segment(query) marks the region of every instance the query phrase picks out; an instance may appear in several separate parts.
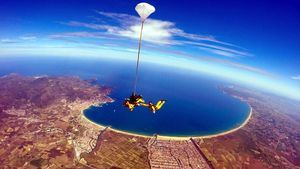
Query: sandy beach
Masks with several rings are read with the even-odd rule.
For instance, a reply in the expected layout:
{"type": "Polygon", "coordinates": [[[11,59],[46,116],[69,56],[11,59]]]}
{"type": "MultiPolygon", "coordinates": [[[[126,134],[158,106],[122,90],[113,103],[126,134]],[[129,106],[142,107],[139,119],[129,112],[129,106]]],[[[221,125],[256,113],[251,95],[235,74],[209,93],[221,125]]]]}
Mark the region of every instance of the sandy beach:
{"type": "MultiPolygon", "coordinates": [[[[249,114],[246,120],[239,126],[230,130],[215,134],[210,135],[194,136],[172,136],[156,135],[157,139],[160,140],[177,140],[179,141],[188,140],[191,138],[198,138],[200,139],[205,138],[209,138],[216,137],[232,133],[242,128],[248,123],[252,116],[252,108],[249,104],[250,110],[249,114]]],[[[154,137],[155,136],[150,136],[139,134],[123,131],[112,128],[110,126],[106,126],[98,124],[99,123],[94,122],[87,118],[84,114],[84,111],[87,109],[83,109],[82,111],[81,109],[81,115],[84,119],[97,126],[104,127],[102,128],[107,128],[112,131],[123,134],[133,136],[139,137],[150,138],[154,137]]]]}

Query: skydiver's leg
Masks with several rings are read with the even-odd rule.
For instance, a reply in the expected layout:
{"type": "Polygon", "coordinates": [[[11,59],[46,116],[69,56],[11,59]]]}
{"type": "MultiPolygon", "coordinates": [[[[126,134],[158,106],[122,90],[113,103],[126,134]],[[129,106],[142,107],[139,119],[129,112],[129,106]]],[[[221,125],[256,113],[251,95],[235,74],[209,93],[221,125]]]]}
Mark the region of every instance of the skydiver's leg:
{"type": "Polygon", "coordinates": [[[164,100],[160,100],[160,102],[159,100],[155,106],[155,109],[158,110],[164,105],[166,101],[164,100]]]}
{"type": "Polygon", "coordinates": [[[149,107],[152,112],[155,113],[157,109],[156,108],[154,105],[150,105],[149,107]]]}
{"type": "Polygon", "coordinates": [[[133,104],[130,104],[129,107],[130,111],[133,111],[135,107],[133,104]]]}

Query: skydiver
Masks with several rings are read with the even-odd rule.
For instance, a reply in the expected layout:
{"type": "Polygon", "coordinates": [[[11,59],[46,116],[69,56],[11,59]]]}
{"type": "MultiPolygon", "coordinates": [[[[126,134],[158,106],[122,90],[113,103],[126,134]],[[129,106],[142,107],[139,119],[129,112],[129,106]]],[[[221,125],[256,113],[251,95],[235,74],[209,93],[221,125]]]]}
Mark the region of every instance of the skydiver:
{"type": "Polygon", "coordinates": [[[134,109],[136,105],[131,102],[130,99],[126,98],[124,102],[123,101],[123,106],[127,107],[130,111],[134,111],[132,110],[134,109]]]}
{"type": "Polygon", "coordinates": [[[129,99],[132,103],[132,104],[139,105],[141,103],[145,103],[145,102],[142,96],[134,93],[133,92],[129,99]]]}
{"type": "Polygon", "coordinates": [[[147,104],[143,103],[140,105],[143,106],[147,107],[154,113],[156,113],[157,110],[161,109],[161,107],[165,104],[166,100],[159,100],[156,104],[155,106],[151,101],[147,104]]]}
{"type": "Polygon", "coordinates": [[[134,93],[132,93],[132,94],[128,99],[127,97],[123,103],[123,105],[129,109],[130,111],[134,111],[132,110],[137,106],[141,106],[139,105],[145,103],[145,102],[142,96],[134,93]]]}

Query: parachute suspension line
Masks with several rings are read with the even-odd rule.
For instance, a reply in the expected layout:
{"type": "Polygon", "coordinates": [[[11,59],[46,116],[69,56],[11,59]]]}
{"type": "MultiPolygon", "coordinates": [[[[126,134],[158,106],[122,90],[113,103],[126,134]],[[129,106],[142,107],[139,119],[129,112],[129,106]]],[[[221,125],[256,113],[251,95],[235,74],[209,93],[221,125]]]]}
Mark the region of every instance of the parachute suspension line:
{"type": "Polygon", "coordinates": [[[142,38],[142,34],[144,23],[144,21],[142,21],[140,33],[139,40],[138,49],[138,53],[136,65],[135,77],[134,86],[133,93],[136,94],[136,90],[138,77],[138,72],[139,66],[140,54],[141,44],[142,38]]]}

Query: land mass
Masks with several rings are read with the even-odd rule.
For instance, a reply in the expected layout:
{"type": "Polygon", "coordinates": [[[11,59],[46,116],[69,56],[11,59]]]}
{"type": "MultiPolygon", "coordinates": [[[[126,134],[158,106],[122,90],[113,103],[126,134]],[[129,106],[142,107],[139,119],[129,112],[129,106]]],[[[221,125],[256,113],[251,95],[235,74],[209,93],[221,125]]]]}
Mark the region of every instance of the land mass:
{"type": "Polygon", "coordinates": [[[82,115],[82,111],[91,106],[95,106],[114,101],[107,96],[111,90],[74,77],[28,77],[12,74],[0,78],[0,168],[126,168],[230,168],[300,168],[300,128],[299,119],[300,107],[298,102],[281,98],[264,93],[238,87],[223,87],[219,90],[246,102],[252,107],[252,115],[247,124],[235,131],[225,135],[206,138],[192,138],[177,140],[171,138],[149,137],[142,137],[135,135],[130,135],[91,123],[82,115]]]}
{"type": "Polygon", "coordinates": [[[114,101],[106,95],[111,91],[109,89],[91,85],[91,84],[76,77],[26,77],[14,74],[0,78],[0,166],[6,168],[71,168],[75,166],[79,167],[86,163],[79,157],[83,153],[88,153],[92,151],[97,143],[98,137],[103,129],[88,122],[81,117],[81,110],[91,106],[114,101]]]}
{"type": "Polygon", "coordinates": [[[239,130],[233,133],[219,137],[200,140],[198,142],[205,155],[209,158],[216,168],[296,168],[300,168],[300,122],[294,118],[297,113],[299,118],[300,108],[299,102],[282,98],[277,96],[238,87],[227,87],[222,89],[223,91],[235,97],[245,101],[253,108],[253,115],[248,124],[239,130]]]}

